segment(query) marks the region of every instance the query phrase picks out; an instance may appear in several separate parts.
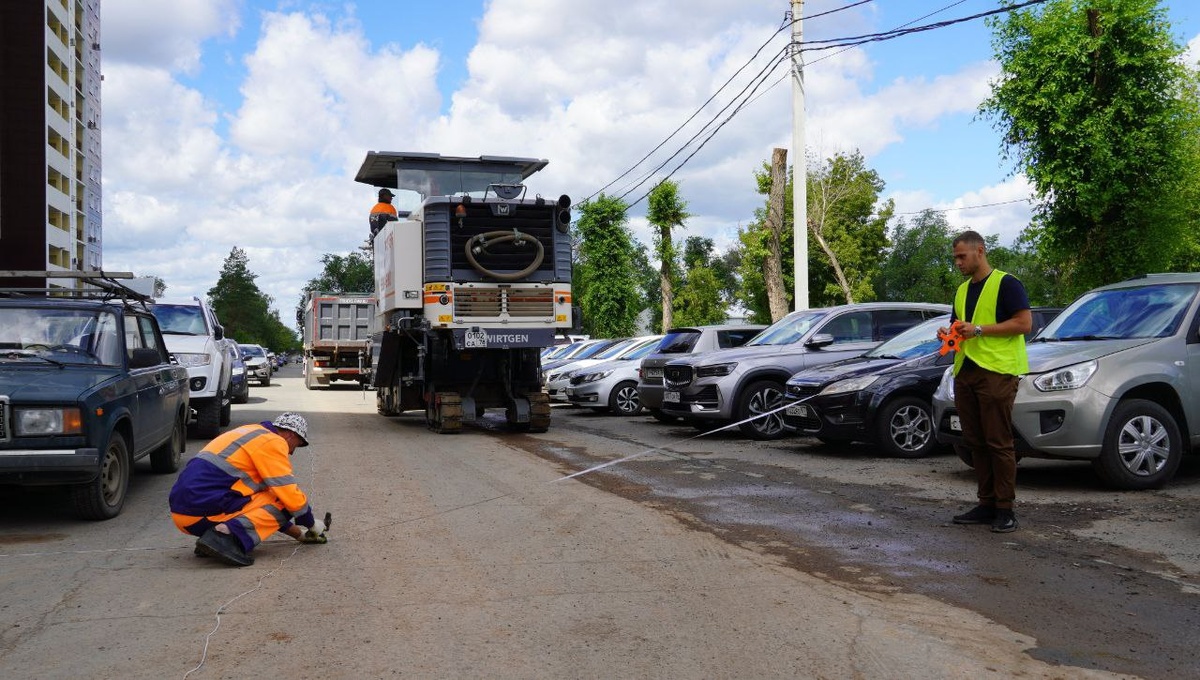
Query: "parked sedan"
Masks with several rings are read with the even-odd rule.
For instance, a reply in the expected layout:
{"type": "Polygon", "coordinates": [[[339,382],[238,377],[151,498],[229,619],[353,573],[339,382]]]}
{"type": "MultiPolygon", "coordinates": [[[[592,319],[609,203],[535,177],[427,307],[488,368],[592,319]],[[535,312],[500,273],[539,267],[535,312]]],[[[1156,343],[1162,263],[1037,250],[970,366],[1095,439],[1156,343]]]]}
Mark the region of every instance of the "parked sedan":
{"type": "Polygon", "coordinates": [[[543,378],[549,398],[553,402],[568,403],[568,399],[565,391],[569,383],[571,374],[578,370],[614,359],[628,351],[633,346],[638,344],[645,338],[626,338],[614,343],[605,349],[585,358],[577,358],[560,365],[546,364],[552,367],[543,371],[543,378]]]}
{"type": "Polygon", "coordinates": [[[657,349],[663,336],[652,336],[633,346],[613,360],[577,370],[570,377],[570,385],[565,391],[567,397],[572,403],[592,408],[598,411],[608,411],[616,415],[630,416],[638,414],[642,410],[638,390],[638,374],[641,359],[657,349]]]}
{"type": "Polygon", "coordinates": [[[248,402],[249,386],[246,367],[241,355],[241,348],[234,340],[228,340],[227,351],[231,367],[230,395],[232,403],[243,404],[248,402]]]}
{"type": "Polygon", "coordinates": [[[784,422],[805,435],[814,436],[828,444],[862,441],[876,444],[890,456],[911,458],[929,455],[937,446],[933,425],[931,399],[946,366],[953,362],[953,353],[939,354],[941,343],[936,337],[937,329],[948,324],[950,316],[944,315],[919,324],[861,356],[835,362],[796,373],[787,383],[785,399],[792,403],[785,410],[784,422]]]}

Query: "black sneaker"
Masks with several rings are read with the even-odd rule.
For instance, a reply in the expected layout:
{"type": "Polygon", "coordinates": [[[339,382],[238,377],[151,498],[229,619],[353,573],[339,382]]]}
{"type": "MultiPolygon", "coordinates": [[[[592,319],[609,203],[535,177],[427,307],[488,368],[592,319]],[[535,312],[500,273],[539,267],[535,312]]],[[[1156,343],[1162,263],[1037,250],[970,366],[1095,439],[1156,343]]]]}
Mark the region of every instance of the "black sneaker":
{"type": "Polygon", "coordinates": [[[992,522],[991,531],[997,533],[1008,533],[1016,530],[1019,525],[1017,520],[1013,511],[1009,509],[997,509],[995,518],[992,522]]]}
{"type": "Polygon", "coordinates": [[[216,558],[224,563],[236,566],[248,566],[254,564],[254,558],[244,551],[238,539],[231,535],[218,532],[210,528],[196,542],[196,553],[216,558]]]}
{"type": "Polygon", "coordinates": [[[953,517],[953,522],[957,524],[988,524],[993,522],[996,518],[997,512],[994,506],[980,504],[967,512],[953,517]]]}

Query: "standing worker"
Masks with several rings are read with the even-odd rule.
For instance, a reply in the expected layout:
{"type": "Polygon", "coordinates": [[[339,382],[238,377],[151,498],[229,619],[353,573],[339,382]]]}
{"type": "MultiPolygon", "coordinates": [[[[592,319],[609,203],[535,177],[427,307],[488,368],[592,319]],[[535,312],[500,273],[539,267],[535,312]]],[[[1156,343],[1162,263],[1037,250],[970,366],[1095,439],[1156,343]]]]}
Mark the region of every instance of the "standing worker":
{"type": "Polygon", "coordinates": [[[255,563],[250,551],[278,530],[304,543],[325,543],[326,524],[315,517],[306,495],[300,488],[294,476],[290,457],[298,446],[307,446],[307,420],[294,412],[284,412],[273,421],[247,425],[231,430],[211,441],[182,470],[169,495],[169,503],[173,521],[181,531],[197,536],[196,554],[210,556],[235,566],[247,566],[255,563]]]}
{"type": "Polygon", "coordinates": [[[378,193],[378,201],[370,212],[369,221],[372,239],[389,221],[394,221],[398,220],[398,213],[396,209],[392,204],[393,192],[386,188],[381,188],[378,193]]]}
{"type": "Polygon", "coordinates": [[[957,524],[991,524],[992,532],[1005,533],[1016,530],[1018,526],[1014,511],[1017,460],[1013,440],[1011,417],[1020,375],[1029,372],[1024,336],[1032,328],[1032,316],[1026,291],[1020,280],[988,265],[984,238],[975,231],[966,231],[955,238],[952,245],[955,265],[968,280],[960,284],[954,299],[951,325],[964,339],[955,353],[954,368],[955,403],[961,423],[964,444],[970,449],[978,484],[978,506],[952,519],[957,524]]]}

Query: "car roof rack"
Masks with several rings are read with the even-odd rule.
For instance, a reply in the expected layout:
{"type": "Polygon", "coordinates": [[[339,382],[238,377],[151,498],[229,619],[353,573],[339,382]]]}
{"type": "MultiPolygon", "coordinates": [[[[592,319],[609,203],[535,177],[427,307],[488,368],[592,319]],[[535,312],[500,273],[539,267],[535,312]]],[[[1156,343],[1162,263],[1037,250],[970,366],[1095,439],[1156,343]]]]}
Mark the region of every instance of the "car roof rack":
{"type": "Polygon", "coordinates": [[[107,301],[118,299],[127,304],[133,301],[145,304],[152,301],[152,297],[123,284],[119,279],[136,279],[132,272],[78,271],[44,271],[0,270],[0,297],[52,297],[68,299],[89,299],[107,301]],[[76,279],[93,288],[11,287],[3,285],[5,279],[50,279],[76,279]]]}

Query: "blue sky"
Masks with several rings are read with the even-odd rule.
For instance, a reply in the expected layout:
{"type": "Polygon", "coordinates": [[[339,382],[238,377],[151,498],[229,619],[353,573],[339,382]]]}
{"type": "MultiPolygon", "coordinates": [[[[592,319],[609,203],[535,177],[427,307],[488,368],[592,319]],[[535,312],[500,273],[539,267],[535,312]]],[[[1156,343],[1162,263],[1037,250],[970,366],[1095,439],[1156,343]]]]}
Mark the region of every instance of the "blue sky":
{"type": "MultiPolygon", "coordinates": [[[[259,282],[288,320],[301,286],[319,272],[322,253],[352,251],[363,242],[373,191],[352,179],[367,150],[426,151],[457,155],[499,154],[548,158],[551,166],[530,180],[532,190],[581,198],[595,192],[647,153],[693,112],[783,24],[787,0],[449,0],[437,3],[412,0],[321,1],[317,0],[103,0],[104,267],[164,277],[170,295],[204,295],[233,246],[246,249],[259,282]]],[[[996,71],[985,24],[980,20],[837,53],[810,53],[806,60],[808,152],[818,158],[859,148],[901,213],[931,208],[946,209],[953,225],[1011,239],[1028,222],[1028,185],[1001,160],[997,133],[974,113],[996,71]]],[[[792,147],[790,86],[784,64],[774,70],[770,86],[674,176],[693,215],[685,233],[707,236],[726,248],[761,203],[752,175],[776,146],[792,147]]],[[[891,29],[932,13],[922,24],[993,10],[998,0],[877,0],[805,22],[805,39],[831,38],[891,29]]],[[[1199,53],[1200,2],[1164,2],[1179,41],[1199,53]]],[[[806,16],[851,4],[851,0],[806,0],[806,16]]],[[[649,242],[642,205],[630,215],[635,236],[649,242]]],[[[757,71],[788,37],[778,34],[752,70],[757,71]]]]}

